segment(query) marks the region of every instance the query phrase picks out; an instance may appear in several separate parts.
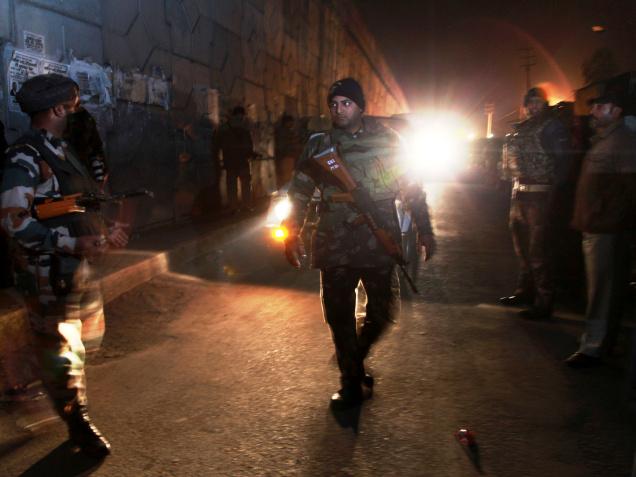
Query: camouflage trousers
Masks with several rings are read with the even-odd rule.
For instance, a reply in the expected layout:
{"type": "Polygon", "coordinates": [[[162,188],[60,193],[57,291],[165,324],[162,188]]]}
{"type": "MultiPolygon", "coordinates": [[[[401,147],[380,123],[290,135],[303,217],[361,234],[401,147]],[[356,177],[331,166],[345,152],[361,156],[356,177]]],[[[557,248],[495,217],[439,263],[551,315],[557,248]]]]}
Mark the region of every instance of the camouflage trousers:
{"type": "Polygon", "coordinates": [[[533,193],[518,193],[517,197],[513,197],[511,203],[509,222],[514,248],[520,264],[520,271],[515,295],[526,295],[534,298],[535,306],[551,308],[554,296],[554,288],[552,274],[552,260],[550,246],[550,234],[551,230],[550,215],[548,208],[548,194],[532,192],[533,193]]]}
{"type": "Polygon", "coordinates": [[[391,266],[380,268],[364,268],[334,267],[321,270],[321,295],[324,318],[331,330],[343,386],[360,383],[364,375],[364,361],[372,346],[386,330],[389,324],[395,322],[400,310],[400,296],[399,281],[396,268],[391,266]],[[361,281],[367,296],[366,314],[359,327],[356,322],[356,289],[361,281]]]}
{"type": "Polygon", "coordinates": [[[61,417],[66,418],[76,407],[87,405],[85,369],[85,353],[98,350],[104,334],[104,319],[102,295],[99,283],[92,278],[90,266],[86,260],[82,260],[74,273],[72,285],[69,292],[63,295],[55,293],[50,283],[51,257],[47,255],[37,257],[37,263],[28,265],[18,276],[18,287],[25,296],[30,325],[33,333],[33,345],[40,367],[40,372],[43,384],[61,417]]]}

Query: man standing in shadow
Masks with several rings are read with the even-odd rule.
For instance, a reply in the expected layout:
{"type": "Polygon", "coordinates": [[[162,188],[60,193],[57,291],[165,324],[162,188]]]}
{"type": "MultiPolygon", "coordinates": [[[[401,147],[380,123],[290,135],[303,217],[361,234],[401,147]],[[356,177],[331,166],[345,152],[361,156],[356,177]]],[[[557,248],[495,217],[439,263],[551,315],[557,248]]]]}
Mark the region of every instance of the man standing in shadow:
{"type": "Polygon", "coordinates": [[[226,180],[228,200],[228,205],[231,212],[238,212],[241,207],[251,210],[252,204],[251,174],[249,161],[254,155],[253,142],[246,118],[246,113],[244,107],[238,106],[233,109],[231,118],[219,128],[218,147],[222,154],[223,167],[226,171],[226,180]],[[239,207],[237,184],[238,179],[241,184],[241,202],[239,207]]]}

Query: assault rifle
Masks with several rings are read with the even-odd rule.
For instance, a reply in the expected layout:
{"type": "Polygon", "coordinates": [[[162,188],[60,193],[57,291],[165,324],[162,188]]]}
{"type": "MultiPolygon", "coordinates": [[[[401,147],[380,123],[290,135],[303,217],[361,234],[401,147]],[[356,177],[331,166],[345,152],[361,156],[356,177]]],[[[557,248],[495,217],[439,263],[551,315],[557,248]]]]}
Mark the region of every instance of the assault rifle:
{"type": "Polygon", "coordinates": [[[414,293],[419,293],[412,279],[405,268],[407,264],[404,258],[401,245],[397,243],[385,227],[376,205],[366,189],[358,185],[345,166],[336,147],[332,146],[312,157],[311,167],[319,173],[325,181],[339,188],[343,193],[338,195],[337,201],[351,203],[360,214],[358,221],[367,225],[386,252],[400,268],[414,293]]]}
{"type": "Polygon", "coordinates": [[[42,220],[74,213],[84,213],[87,207],[97,207],[100,203],[119,202],[128,198],[142,196],[154,197],[153,192],[143,189],[139,189],[118,194],[110,195],[99,193],[80,193],[54,198],[36,199],[34,207],[35,215],[37,218],[42,220]]]}

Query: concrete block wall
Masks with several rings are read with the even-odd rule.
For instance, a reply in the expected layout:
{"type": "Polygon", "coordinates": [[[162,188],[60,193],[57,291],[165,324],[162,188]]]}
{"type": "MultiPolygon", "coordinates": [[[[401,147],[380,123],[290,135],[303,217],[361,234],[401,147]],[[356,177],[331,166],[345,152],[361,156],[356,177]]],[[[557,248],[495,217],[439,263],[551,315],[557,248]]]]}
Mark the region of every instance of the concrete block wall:
{"type": "MultiPolygon", "coordinates": [[[[380,115],[404,112],[407,108],[403,95],[369,33],[349,0],[0,0],[0,42],[23,49],[24,30],[46,37],[46,57],[63,62],[75,57],[110,66],[114,71],[135,72],[148,76],[166,78],[170,83],[170,102],[168,108],[117,99],[103,128],[112,171],[111,178],[113,189],[120,190],[143,186],[154,190],[157,196],[152,205],[141,203],[134,218],[136,226],[142,226],[175,219],[175,177],[179,175],[178,156],[184,146],[179,128],[207,115],[215,121],[222,118],[233,106],[244,104],[254,125],[255,142],[265,160],[272,154],[272,126],[284,112],[300,117],[327,114],[325,97],[328,86],[339,77],[354,76],[362,82],[368,98],[368,113],[380,115]],[[218,91],[218,112],[206,110],[196,98],[196,91],[207,88],[218,91]]],[[[26,126],[22,115],[7,112],[6,53],[2,67],[2,119],[8,123],[10,139],[26,126]]],[[[258,164],[258,178],[273,174],[273,167],[258,164]]],[[[272,187],[259,184],[254,188],[264,194],[272,187]]],[[[196,183],[191,187],[200,188],[206,184],[196,183]]]]}

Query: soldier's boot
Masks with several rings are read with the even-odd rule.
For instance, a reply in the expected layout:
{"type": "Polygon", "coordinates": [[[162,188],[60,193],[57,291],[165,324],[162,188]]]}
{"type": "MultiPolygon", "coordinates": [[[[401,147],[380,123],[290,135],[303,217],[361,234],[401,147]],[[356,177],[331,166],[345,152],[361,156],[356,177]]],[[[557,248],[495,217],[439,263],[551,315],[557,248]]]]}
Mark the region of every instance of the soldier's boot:
{"type": "Polygon", "coordinates": [[[105,438],[91,421],[89,417],[85,406],[77,406],[66,419],[69,432],[69,437],[71,442],[79,447],[82,452],[88,456],[97,459],[102,459],[109,455],[111,446],[107,439],[105,438]]]}
{"type": "Polygon", "coordinates": [[[368,386],[364,384],[366,376],[373,377],[365,374],[363,379],[341,379],[342,385],[341,389],[332,395],[331,400],[331,405],[336,408],[346,408],[360,405],[363,401],[372,397],[372,385],[368,386]]]}
{"type": "Polygon", "coordinates": [[[332,395],[331,400],[331,406],[335,408],[347,408],[360,405],[364,400],[369,399],[372,395],[372,389],[358,383],[357,385],[352,385],[344,386],[337,392],[332,395]]]}
{"type": "Polygon", "coordinates": [[[371,390],[373,389],[374,383],[374,378],[371,374],[367,373],[366,372],[364,376],[362,379],[362,384],[371,390]]]}
{"type": "Polygon", "coordinates": [[[532,320],[545,320],[551,318],[553,310],[553,295],[550,293],[544,293],[542,294],[538,293],[533,303],[528,309],[520,311],[519,314],[522,318],[532,320]]]}

